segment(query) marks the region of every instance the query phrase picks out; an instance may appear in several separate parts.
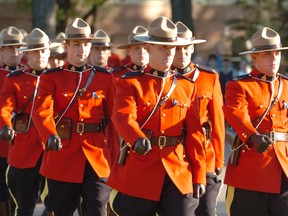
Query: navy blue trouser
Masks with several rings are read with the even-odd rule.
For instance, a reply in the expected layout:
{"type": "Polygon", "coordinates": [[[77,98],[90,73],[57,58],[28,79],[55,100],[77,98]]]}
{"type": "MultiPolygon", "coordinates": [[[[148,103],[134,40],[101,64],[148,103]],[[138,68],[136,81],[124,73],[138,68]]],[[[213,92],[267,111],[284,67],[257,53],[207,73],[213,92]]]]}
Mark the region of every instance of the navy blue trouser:
{"type": "Polygon", "coordinates": [[[174,216],[178,215],[185,216],[191,216],[195,215],[195,210],[199,204],[199,200],[193,197],[193,193],[183,195],[174,184],[168,175],[166,175],[164,181],[162,189],[160,201],[156,201],[144,199],[139,198],[130,196],[119,192],[114,191],[111,196],[114,196],[114,192],[117,193],[115,197],[110,203],[113,210],[120,216],[156,216],[156,212],[158,216],[174,216]]]}
{"type": "Polygon", "coordinates": [[[9,193],[8,188],[6,182],[6,171],[8,166],[7,162],[7,158],[0,157],[0,201],[8,201],[9,199],[9,193]]]}
{"type": "Polygon", "coordinates": [[[48,208],[48,209],[53,211],[54,216],[72,216],[77,207],[81,198],[81,204],[83,215],[88,216],[106,216],[106,206],[108,202],[111,189],[106,183],[107,178],[99,178],[87,160],[86,164],[83,182],[81,183],[75,183],[58,181],[47,178],[48,194],[44,199],[44,203],[48,208]]]}
{"type": "MultiPolygon", "coordinates": [[[[267,193],[241,189],[230,186],[227,187],[226,200],[226,206],[228,215],[233,216],[288,216],[288,181],[287,177],[283,174],[281,186],[281,192],[278,194],[267,193]]],[[[270,177],[273,178],[273,176],[270,177]]]]}
{"type": "Polygon", "coordinates": [[[41,162],[41,157],[40,157],[35,167],[22,169],[17,168],[12,166],[8,166],[7,179],[7,184],[9,188],[11,196],[16,205],[15,212],[17,216],[32,216],[39,196],[40,183],[41,179],[41,175],[39,174],[39,170],[41,162]]]}
{"type": "Polygon", "coordinates": [[[206,178],[206,192],[202,198],[200,198],[199,206],[197,208],[195,214],[198,216],[214,216],[216,215],[216,211],[217,199],[220,192],[221,186],[222,188],[222,182],[221,180],[217,178],[216,174],[212,173],[207,173],[206,178]]]}

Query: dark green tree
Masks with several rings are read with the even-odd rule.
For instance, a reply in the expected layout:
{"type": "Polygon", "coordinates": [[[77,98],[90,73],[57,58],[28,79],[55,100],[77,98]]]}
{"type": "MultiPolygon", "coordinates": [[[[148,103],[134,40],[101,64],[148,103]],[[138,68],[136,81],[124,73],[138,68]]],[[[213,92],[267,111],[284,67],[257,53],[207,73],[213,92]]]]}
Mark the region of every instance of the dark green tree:
{"type": "Polygon", "coordinates": [[[229,20],[227,24],[231,30],[237,33],[242,32],[242,36],[246,37],[247,39],[251,37],[257,29],[261,26],[267,26],[272,28],[278,32],[281,36],[283,41],[287,40],[288,33],[287,31],[288,25],[287,27],[288,17],[287,15],[288,11],[288,1],[286,0],[237,0],[234,7],[238,7],[242,9],[242,14],[236,18],[229,20]]]}
{"type": "Polygon", "coordinates": [[[172,17],[173,22],[181,21],[183,23],[194,33],[194,28],[192,16],[193,9],[192,11],[193,5],[193,1],[191,0],[170,0],[171,3],[172,17]]]}
{"type": "Polygon", "coordinates": [[[59,32],[64,31],[66,26],[71,19],[79,16],[85,20],[91,17],[91,23],[89,23],[92,29],[92,32],[94,32],[97,14],[97,9],[102,5],[109,0],[17,0],[18,5],[24,9],[31,10],[32,14],[32,28],[38,27],[45,31],[50,37],[54,37],[55,33],[59,32]],[[87,12],[85,10],[83,15],[83,8],[87,8],[87,12]]]}

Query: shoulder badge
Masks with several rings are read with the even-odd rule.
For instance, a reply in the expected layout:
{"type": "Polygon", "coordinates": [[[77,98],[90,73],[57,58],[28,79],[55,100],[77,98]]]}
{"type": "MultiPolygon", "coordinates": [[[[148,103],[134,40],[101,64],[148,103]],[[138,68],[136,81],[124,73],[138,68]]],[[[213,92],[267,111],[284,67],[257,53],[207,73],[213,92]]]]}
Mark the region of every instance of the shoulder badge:
{"type": "Polygon", "coordinates": [[[47,69],[42,73],[47,73],[54,72],[58,71],[63,70],[63,66],[58,67],[49,69],[47,69]]]}
{"type": "Polygon", "coordinates": [[[144,74],[144,71],[131,71],[133,72],[129,72],[125,74],[120,77],[121,78],[123,79],[132,77],[137,76],[139,76],[144,74]]]}
{"type": "Polygon", "coordinates": [[[7,74],[7,77],[10,77],[22,74],[23,72],[24,74],[24,70],[22,69],[17,70],[11,71],[11,73],[7,74]]]}
{"type": "Polygon", "coordinates": [[[191,79],[180,73],[176,72],[174,73],[176,77],[180,77],[184,79],[193,83],[194,83],[196,82],[191,79]]]}
{"type": "Polygon", "coordinates": [[[205,66],[196,64],[195,66],[199,69],[207,72],[216,73],[216,70],[212,68],[205,66]]]}
{"type": "Polygon", "coordinates": [[[239,81],[239,80],[251,78],[251,75],[250,74],[246,74],[244,75],[238,76],[232,79],[234,81],[239,81]]]}

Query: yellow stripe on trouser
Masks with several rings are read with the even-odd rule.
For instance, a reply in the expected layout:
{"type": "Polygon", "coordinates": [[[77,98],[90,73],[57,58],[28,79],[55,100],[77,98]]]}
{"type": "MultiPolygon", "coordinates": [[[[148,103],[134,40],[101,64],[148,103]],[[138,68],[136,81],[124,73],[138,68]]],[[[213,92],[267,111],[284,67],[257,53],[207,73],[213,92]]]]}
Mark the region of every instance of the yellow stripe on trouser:
{"type": "MultiPolygon", "coordinates": [[[[43,177],[44,181],[45,181],[44,183],[44,187],[42,189],[40,196],[42,202],[44,203],[44,201],[47,196],[49,191],[48,188],[48,183],[47,178],[43,177]]],[[[54,213],[53,212],[49,212],[48,215],[54,216],[54,213]]]]}
{"type": "Polygon", "coordinates": [[[9,186],[8,178],[8,174],[10,167],[10,166],[9,164],[6,170],[6,178],[5,176],[6,180],[6,184],[7,184],[10,195],[15,205],[15,207],[14,216],[18,215],[17,214],[18,205],[15,198],[12,193],[9,186]]]}
{"type": "Polygon", "coordinates": [[[232,202],[234,198],[235,187],[229,186],[227,186],[227,191],[225,201],[226,205],[226,209],[228,216],[230,216],[230,210],[232,203],[232,202]]]}
{"type": "Polygon", "coordinates": [[[113,203],[115,198],[118,193],[118,191],[114,189],[113,188],[110,194],[109,200],[111,208],[116,215],[117,215],[117,214],[113,208],[113,203]]]}
{"type": "Polygon", "coordinates": [[[47,178],[43,178],[45,181],[43,189],[43,191],[41,191],[40,197],[43,203],[44,203],[44,201],[46,197],[48,194],[48,187],[47,178]]]}

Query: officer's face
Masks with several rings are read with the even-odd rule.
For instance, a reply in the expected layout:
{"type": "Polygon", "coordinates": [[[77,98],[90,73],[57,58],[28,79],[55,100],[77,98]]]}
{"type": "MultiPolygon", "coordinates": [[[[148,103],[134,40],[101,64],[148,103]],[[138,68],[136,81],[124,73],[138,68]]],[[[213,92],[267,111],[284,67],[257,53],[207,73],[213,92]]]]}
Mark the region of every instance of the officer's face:
{"type": "Polygon", "coordinates": [[[268,76],[274,76],[278,71],[280,66],[281,58],[281,52],[279,51],[271,51],[269,52],[263,52],[252,54],[252,57],[254,64],[258,71],[268,76]]]}
{"type": "Polygon", "coordinates": [[[33,69],[38,70],[42,70],[47,67],[48,61],[50,55],[50,51],[47,47],[47,49],[44,49],[32,51],[28,51],[28,65],[33,69]]]}
{"type": "Polygon", "coordinates": [[[70,40],[65,44],[65,48],[67,53],[67,61],[71,64],[77,67],[80,67],[87,63],[90,52],[91,47],[91,43],[90,40],[70,40]]]}
{"type": "Polygon", "coordinates": [[[22,46],[3,46],[3,60],[4,64],[8,65],[9,66],[15,66],[20,64],[22,59],[23,53],[22,51],[18,51],[16,50],[22,46]]]}
{"type": "Polygon", "coordinates": [[[153,68],[160,71],[165,71],[169,70],[172,64],[174,58],[175,52],[175,46],[168,45],[148,44],[147,46],[147,50],[149,54],[149,65],[153,68]]]}
{"type": "Polygon", "coordinates": [[[140,44],[138,45],[130,45],[127,50],[128,52],[129,57],[130,55],[131,62],[139,66],[144,66],[148,64],[149,59],[149,55],[146,49],[146,45],[140,44]]]}
{"type": "Polygon", "coordinates": [[[173,62],[173,65],[178,68],[184,68],[188,66],[190,64],[192,55],[194,51],[194,45],[190,45],[188,46],[178,46],[176,47],[176,51],[173,62]]]}
{"type": "Polygon", "coordinates": [[[90,61],[92,65],[96,66],[105,67],[107,65],[109,57],[111,56],[111,51],[109,47],[93,47],[91,48],[90,57],[90,61]]]}

